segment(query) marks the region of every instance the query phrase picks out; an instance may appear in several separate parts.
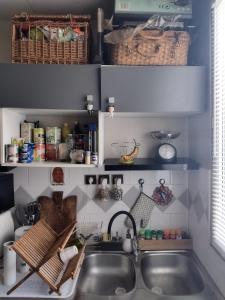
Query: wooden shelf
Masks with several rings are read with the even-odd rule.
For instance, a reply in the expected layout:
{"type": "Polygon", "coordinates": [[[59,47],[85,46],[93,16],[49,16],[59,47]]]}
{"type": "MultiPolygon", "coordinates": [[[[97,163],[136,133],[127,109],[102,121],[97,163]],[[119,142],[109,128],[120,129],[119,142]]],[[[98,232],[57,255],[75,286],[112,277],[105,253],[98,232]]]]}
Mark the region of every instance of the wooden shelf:
{"type": "Polygon", "coordinates": [[[151,158],[136,158],[133,164],[123,164],[119,163],[119,159],[106,159],[104,162],[106,172],[107,171],[125,171],[134,170],[138,171],[147,170],[195,170],[199,169],[199,164],[188,158],[178,158],[176,162],[172,163],[160,163],[155,160],[151,158]]]}
{"type": "Polygon", "coordinates": [[[140,249],[145,251],[150,250],[191,250],[192,248],[192,239],[184,239],[180,240],[141,240],[139,241],[139,245],[140,249]]]}

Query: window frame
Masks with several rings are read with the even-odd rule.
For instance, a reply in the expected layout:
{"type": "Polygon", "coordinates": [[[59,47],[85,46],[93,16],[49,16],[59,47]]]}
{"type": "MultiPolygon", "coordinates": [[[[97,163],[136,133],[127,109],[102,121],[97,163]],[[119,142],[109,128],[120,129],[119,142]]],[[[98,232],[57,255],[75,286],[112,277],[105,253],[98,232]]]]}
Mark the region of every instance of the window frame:
{"type": "MultiPolygon", "coordinates": [[[[214,53],[215,49],[215,22],[214,24],[215,12],[216,6],[217,6],[223,1],[225,2],[225,0],[216,0],[212,0],[210,19],[211,30],[210,35],[210,88],[211,110],[211,122],[212,134],[211,138],[212,142],[211,147],[211,171],[210,200],[210,213],[209,211],[210,219],[210,244],[212,247],[223,260],[225,260],[225,244],[224,247],[224,251],[221,247],[213,238],[213,194],[212,190],[213,184],[213,173],[212,175],[213,167],[213,158],[214,136],[214,123],[215,113],[214,115],[215,109],[215,103],[214,99],[215,85],[214,86],[215,80],[214,75],[215,61],[215,57],[214,53]]],[[[224,220],[224,232],[225,230],[225,218],[224,220]]],[[[225,118],[225,112],[224,114],[224,120],[225,118]]],[[[224,158],[225,156],[225,151],[224,153],[224,158]]],[[[225,175],[225,170],[224,173],[225,175]]]]}

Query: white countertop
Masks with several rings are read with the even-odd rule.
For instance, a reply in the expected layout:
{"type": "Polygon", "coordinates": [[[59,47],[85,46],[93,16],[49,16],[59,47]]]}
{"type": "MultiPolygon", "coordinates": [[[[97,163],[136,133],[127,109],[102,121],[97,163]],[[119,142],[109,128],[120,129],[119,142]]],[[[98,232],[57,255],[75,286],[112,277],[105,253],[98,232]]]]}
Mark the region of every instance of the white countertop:
{"type": "MultiPolygon", "coordinates": [[[[25,282],[9,295],[5,293],[12,287],[6,287],[3,283],[3,269],[1,269],[0,272],[0,299],[7,298],[7,299],[11,298],[16,299],[14,298],[31,299],[68,299],[74,294],[76,286],[78,276],[76,276],[74,280],[70,279],[60,288],[61,296],[53,292],[50,296],[49,294],[49,290],[50,290],[47,284],[36,274],[34,274],[25,281],[25,282]]],[[[25,274],[23,274],[17,273],[17,282],[25,276],[25,274]]]]}

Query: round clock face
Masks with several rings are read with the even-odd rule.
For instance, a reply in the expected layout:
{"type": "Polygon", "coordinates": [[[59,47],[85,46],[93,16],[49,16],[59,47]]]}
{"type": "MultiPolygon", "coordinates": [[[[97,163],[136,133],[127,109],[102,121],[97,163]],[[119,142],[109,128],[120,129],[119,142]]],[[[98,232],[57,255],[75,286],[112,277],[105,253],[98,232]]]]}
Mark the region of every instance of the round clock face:
{"type": "Polygon", "coordinates": [[[159,157],[166,160],[170,160],[174,158],[176,155],[176,149],[170,144],[166,144],[166,143],[159,146],[158,151],[159,157]]]}

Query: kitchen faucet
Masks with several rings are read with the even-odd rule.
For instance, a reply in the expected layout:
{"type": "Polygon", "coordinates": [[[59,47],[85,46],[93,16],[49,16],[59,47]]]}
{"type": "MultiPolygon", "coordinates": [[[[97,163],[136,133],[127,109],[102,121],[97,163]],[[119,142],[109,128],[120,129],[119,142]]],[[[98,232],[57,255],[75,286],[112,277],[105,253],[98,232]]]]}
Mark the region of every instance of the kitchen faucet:
{"type": "Polygon", "coordinates": [[[113,215],[110,220],[108,226],[108,235],[111,236],[111,232],[112,224],[116,217],[123,214],[127,215],[130,219],[133,227],[134,237],[132,240],[132,243],[133,253],[137,260],[139,252],[139,250],[138,240],[137,233],[136,225],[135,221],[133,217],[129,212],[125,211],[119,211],[113,215]]]}

